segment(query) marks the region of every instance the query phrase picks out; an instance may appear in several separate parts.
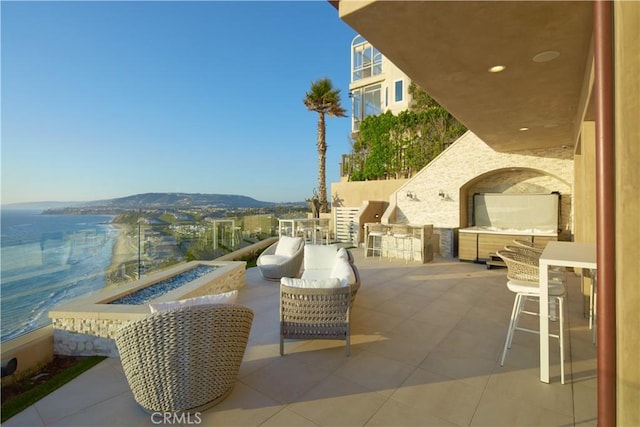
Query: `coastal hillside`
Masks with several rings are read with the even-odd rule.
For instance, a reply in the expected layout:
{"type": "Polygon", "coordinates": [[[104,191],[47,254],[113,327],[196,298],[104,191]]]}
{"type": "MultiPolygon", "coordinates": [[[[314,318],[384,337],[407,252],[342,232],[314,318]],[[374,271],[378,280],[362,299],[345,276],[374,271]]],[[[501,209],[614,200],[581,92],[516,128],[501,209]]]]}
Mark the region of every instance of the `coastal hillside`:
{"type": "Polygon", "coordinates": [[[269,202],[259,201],[250,197],[240,195],[220,194],[184,193],[146,193],[119,198],[95,201],[83,204],[84,207],[107,207],[128,209],[147,208],[162,208],[167,207],[178,208],[208,207],[213,208],[225,208],[229,209],[238,208],[256,208],[273,206],[276,204],[269,202]]]}
{"type": "Polygon", "coordinates": [[[306,202],[294,202],[278,203],[259,201],[248,196],[224,194],[177,193],[146,193],[119,198],[109,199],[86,202],[70,202],[66,204],[59,204],[45,209],[44,214],[114,214],[134,210],[177,210],[194,209],[217,210],[253,209],[266,209],[288,207],[295,208],[301,206],[306,206],[306,202]]]}

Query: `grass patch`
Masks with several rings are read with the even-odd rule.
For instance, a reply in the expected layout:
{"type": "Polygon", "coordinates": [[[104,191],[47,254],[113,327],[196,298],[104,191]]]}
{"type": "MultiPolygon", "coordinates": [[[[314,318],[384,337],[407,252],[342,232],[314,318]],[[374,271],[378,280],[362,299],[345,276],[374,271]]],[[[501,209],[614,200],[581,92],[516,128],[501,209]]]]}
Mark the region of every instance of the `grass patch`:
{"type": "Polygon", "coordinates": [[[67,358],[54,358],[54,361],[44,367],[37,372],[29,375],[25,378],[2,388],[1,422],[3,422],[32,405],[44,397],[73,379],[79,375],[107,358],[103,356],[91,356],[89,357],[67,358]],[[48,372],[56,372],[49,376],[48,372]]]}

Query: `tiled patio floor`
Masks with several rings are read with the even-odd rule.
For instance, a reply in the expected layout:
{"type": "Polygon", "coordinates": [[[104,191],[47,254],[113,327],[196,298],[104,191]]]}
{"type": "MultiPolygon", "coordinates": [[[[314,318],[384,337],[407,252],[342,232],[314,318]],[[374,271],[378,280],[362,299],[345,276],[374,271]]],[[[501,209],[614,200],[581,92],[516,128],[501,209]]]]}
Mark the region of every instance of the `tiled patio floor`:
{"type": "MultiPolygon", "coordinates": [[[[559,384],[559,350],[554,339],[551,343],[551,385],[539,382],[538,335],[517,333],[504,367],[500,367],[498,360],[502,350],[514,295],[505,288],[505,269],[486,270],[485,266],[437,258],[433,262],[422,265],[363,257],[361,249],[353,249],[363,281],[352,312],[352,356],[345,358],[343,341],[287,341],[285,357],[279,355],[278,320],[278,283],[262,281],[257,269],[248,269],[246,287],[241,291],[239,301],[255,310],[255,317],[249,343],[236,388],[227,399],[189,422],[220,426],[443,426],[596,425],[596,351],[582,311],[582,300],[577,276],[568,273],[569,295],[569,338],[566,353],[566,385],[559,384]]],[[[136,404],[126,382],[118,359],[108,359],[6,422],[4,426],[135,426],[158,425],[158,418],[153,419],[136,404]]]]}

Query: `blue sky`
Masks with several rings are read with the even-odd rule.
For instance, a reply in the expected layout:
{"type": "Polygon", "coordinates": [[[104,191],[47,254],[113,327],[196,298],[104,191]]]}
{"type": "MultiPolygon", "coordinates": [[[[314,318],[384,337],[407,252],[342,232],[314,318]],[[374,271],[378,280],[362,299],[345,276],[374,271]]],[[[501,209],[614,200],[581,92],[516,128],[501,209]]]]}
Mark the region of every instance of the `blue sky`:
{"type": "MultiPolygon", "coordinates": [[[[299,201],[310,196],[317,185],[316,113],[308,111],[301,101],[313,81],[328,76],[341,91],[342,105],[351,114],[349,94],[350,43],[356,33],[339,19],[337,11],[326,1],[286,2],[14,2],[2,1],[1,183],[3,204],[36,201],[86,201],[119,197],[148,192],[173,192],[239,194],[268,202],[299,201]]],[[[350,118],[327,118],[327,185],[338,180],[340,156],[349,152],[350,118]]]]}

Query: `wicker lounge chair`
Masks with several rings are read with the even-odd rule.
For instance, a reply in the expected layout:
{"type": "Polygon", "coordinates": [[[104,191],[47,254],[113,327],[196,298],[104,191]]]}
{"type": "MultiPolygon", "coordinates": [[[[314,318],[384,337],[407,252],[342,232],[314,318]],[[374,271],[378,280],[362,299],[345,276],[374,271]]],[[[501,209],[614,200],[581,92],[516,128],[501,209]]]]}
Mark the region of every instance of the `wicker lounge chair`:
{"type": "Polygon", "coordinates": [[[299,277],[303,260],[305,243],[303,239],[285,236],[281,236],[279,241],[270,246],[262,252],[257,261],[258,268],[263,278],[274,281],[278,281],[283,277],[299,277]]]}
{"type": "Polygon", "coordinates": [[[351,286],[343,286],[332,288],[304,288],[288,286],[281,283],[280,288],[280,354],[284,356],[284,339],[326,339],[345,340],[346,346],[346,356],[350,355],[350,324],[351,286]]]}
{"type": "Polygon", "coordinates": [[[141,319],[130,322],[119,330],[115,338],[126,377],[136,401],[148,412],[195,412],[211,407],[226,398],[235,385],[240,365],[243,359],[253,319],[253,312],[249,308],[235,304],[210,304],[176,309],[155,313],[141,319]]]}

